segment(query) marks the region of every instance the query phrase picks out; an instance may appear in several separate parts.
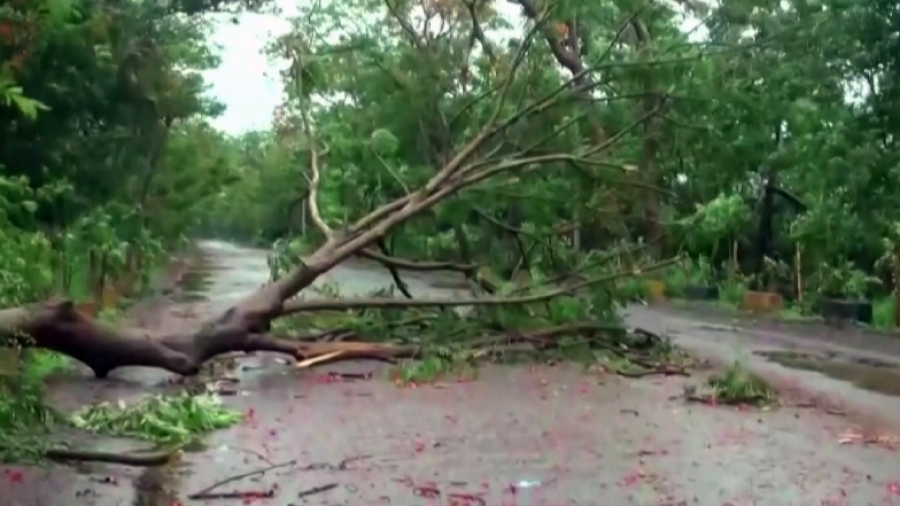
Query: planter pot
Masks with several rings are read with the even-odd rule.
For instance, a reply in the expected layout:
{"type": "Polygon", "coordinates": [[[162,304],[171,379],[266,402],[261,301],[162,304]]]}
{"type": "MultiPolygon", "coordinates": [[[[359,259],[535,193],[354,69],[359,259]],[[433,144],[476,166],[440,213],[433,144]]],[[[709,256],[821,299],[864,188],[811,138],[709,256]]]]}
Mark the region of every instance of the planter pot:
{"type": "Polygon", "coordinates": [[[696,285],[689,285],[684,288],[684,297],[689,300],[698,300],[702,301],[717,300],[719,297],[719,290],[718,286],[696,285]]]}
{"type": "Polygon", "coordinates": [[[769,313],[778,311],[782,309],[784,305],[784,300],[781,294],[774,292],[752,291],[749,290],[744,293],[742,304],[742,309],[754,313],[769,313]]]}
{"type": "Polygon", "coordinates": [[[871,302],[863,300],[852,300],[842,299],[822,298],[819,302],[821,316],[827,320],[840,320],[858,322],[869,324],[873,323],[873,310],[871,302]]]}

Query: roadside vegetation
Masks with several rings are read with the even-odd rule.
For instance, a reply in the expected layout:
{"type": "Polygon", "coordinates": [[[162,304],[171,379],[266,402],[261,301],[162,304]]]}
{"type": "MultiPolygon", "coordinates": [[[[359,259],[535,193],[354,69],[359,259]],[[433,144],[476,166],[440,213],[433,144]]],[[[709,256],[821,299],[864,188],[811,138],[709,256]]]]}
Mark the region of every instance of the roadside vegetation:
{"type": "MultiPolygon", "coordinates": [[[[22,443],[53,424],[149,439],[170,449],[240,418],[204,395],[150,399],[138,406],[96,406],[73,416],[54,412],[43,403],[44,378],[69,364],[73,353],[100,378],[135,361],[119,345],[132,336],[120,310],[146,290],[192,237],[213,236],[270,247],[271,282],[195,332],[141,341],[141,360],[182,376],[202,376],[204,362],[229,351],[262,350],[292,355],[303,369],[361,357],[395,362],[391,378],[404,383],[477,376],[478,363],[567,360],[626,376],[686,374],[693,364],[664,337],[624,327],[619,311],[625,303],[662,296],[711,299],[735,307],[748,305],[748,294],[774,295],[782,302],[755,310],[815,315],[823,304],[855,311],[871,301],[874,326],[897,325],[900,264],[900,156],[899,49],[894,4],[881,0],[848,6],[838,2],[638,2],[337,0],[300,6],[290,31],[269,44],[268,53],[283,63],[284,100],[270,129],[231,137],[210,126],[223,107],[204,93],[203,71],[219,63],[209,32],[241,11],[270,9],[266,1],[111,2],[107,0],[40,0],[0,5],[0,119],[5,129],[0,151],[0,305],[0,334],[5,342],[0,409],[0,458],[47,455],[43,447],[22,443]],[[393,277],[397,287],[362,298],[343,297],[336,286],[318,288],[326,301],[295,297],[340,261],[374,261],[393,277]],[[469,296],[438,300],[416,298],[403,281],[409,270],[440,273],[469,296]],[[688,34],[683,29],[683,15],[697,23],[688,34]],[[102,340],[97,318],[109,321],[102,340]]],[[[707,385],[721,399],[769,399],[769,390],[736,370],[707,385]]]]}

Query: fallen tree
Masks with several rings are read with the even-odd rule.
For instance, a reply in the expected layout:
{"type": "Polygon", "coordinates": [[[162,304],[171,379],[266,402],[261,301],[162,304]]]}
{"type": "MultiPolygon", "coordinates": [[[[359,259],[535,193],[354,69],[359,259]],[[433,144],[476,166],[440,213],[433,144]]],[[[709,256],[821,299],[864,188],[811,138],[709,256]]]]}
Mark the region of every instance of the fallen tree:
{"type": "MultiPolygon", "coordinates": [[[[505,175],[519,178],[538,172],[548,165],[611,168],[603,153],[659,111],[659,107],[646,111],[631,124],[601,142],[587,145],[575,152],[546,153],[541,142],[527,147],[512,146],[502,140],[504,133],[517,123],[557,107],[572,91],[583,92],[582,76],[591,69],[578,72],[552,92],[509,112],[508,94],[513,78],[543,20],[538,18],[503,77],[492,90],[479,96],[478,101],[494,99],[493,111],[482,127],[422,186],[350,223],[333,229],[322,217],[317,205],[322,159],[327,156],[327,149],[320,149],[305,112],[301,114],[309,157],[307,205],[312,221],[325,237],[324,243],[286,274],[259,289],[217,317],[196,328],[159,336],[143,329],[114,327],[79,313],[70,300],[57,299],[0,311],[0,336],[7,342],[49,349],[72,357],[88,365],[99,379],[107,376],[111,370],[125,366],[152,366],[185,376],[197,375],[203,362],[223,353],[263,351],[283,353],[306,360],[341,350],[340,359],[369,355],[387,357],[409,353],[409,349],[374,348],[370,345],[343,342],[319,347],[268,333],[272,321],[283,316],[314,311],[344,311],[369,308],[480,306],[533,304],[639,272],[633,270],[606,277],[597,277],[534,295],[515,297],[491,297],[474,300],[420,300],[377,298],[318,301],[291,300],[325,273],[351,256],[365,256],[394,269],[453,269],[469,273],[475,266],[437,263],[415,264],[372,251],[399,225],[468,188],[505,175]]],[[[572,122],[564,122],[548,134],[547,141],[572,126],[572,122]]],[[[302,68],[304,56],[298,52],[293,58],[302,68]]],[[[627,171],[627,165],[612,170],[627,171]]]]}

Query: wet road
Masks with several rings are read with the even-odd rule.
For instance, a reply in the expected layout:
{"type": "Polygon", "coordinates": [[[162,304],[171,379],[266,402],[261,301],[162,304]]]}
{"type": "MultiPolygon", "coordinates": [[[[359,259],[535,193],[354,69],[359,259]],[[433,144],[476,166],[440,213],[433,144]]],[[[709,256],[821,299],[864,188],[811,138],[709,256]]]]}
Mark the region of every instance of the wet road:
{"type": "MultiPolygon", "coordinates": [[[[877,446],[839,445],[841,434],[859,420],[853,417],[827,415],[812,409],[785,409],[762,413],[686,405],[678,399],[685,382],[676,378],[633,380],[590,374],[568,367],[489,367],[473,382],[400,389],[381,379],[333,383],[323,370],[301,373],[271,357],[253,356],[241,360],[239,393],[224,400],[247,414],[245,423],[210,436],[206,451],[185,455],[181,466],[144,472],[109,466],[36,468],[10,474],[0,487],[4,505],[28,506],[115,505],[172,506],[180,504],[345,505],[549,506],[566,505],[718,506],[859,505],[900,504],[900,473],[896,453],[877,446]],[[216,491],[244,493],[244,498],[191,501],[186,496],[226,478],[292,461],[296,463],[224,485],[216,491]],[[271,493],[271,498],[253,498],[260,492],[271,493]],[[540,482],[539,486],[519,487],[529,481],[540,482]]],[[[642,308],[631,308],[629,321],[654,330],[670,332],[678,342],[704,355],[724,361],[739,357],[797,384],[827,384],[832,397],[866,398],[858,407],[889,416],[898,401],[813,373],[784,368],[751,353],[757,348],[789,347],[794,341],[706,327],[695,321],[642,308]]],[[[223,308],[240,295],[255,288],[266,275],[265,253],[215,242],[203,243],[215,269],[204,285],[210,302],[187,301],[152,320],[157,326],[195,320],[223,308]]],[[[124,370],[95,390],[95,398],[114,398],[157,389],[164,373],[124,370]]],[[[344,292],[373,290],[390,282],[385,272],[357,266],[335,270],[332,276],[344,285],[344,292]]],[[[440,295],[425,278],[407,279],[414,293],[440,295]]],[[[75,399],[76,380],[54,388],[59,402],[75,399]]],[[[377,371],[378,365],[361,363],[340,366],[340,370],[377,371]]]]}

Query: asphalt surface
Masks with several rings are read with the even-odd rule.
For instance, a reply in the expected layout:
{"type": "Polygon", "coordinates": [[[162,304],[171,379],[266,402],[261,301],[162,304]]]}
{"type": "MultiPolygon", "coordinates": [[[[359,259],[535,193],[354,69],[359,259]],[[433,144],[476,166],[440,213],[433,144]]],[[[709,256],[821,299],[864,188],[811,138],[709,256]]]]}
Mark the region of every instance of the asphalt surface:
{"type": "MultiPolygon", "coordinates": [[[[676,342],[703,356],[725,363],[738,358],[800,392],[813,386],[816,401],[829,400],[829,408],[784,408],[765,413],[685,404],[680,398],[685,382],[682,378],[625,379],[566,367],[485,367],[476,381],[399,388],[385,380],[379,365],[359,362],[299,373],[277,357],[260,354],[240,359],[238,393],[223,400],[246,413],[245,423],[210,436],[204,451],[186,454],[178,466],[146,471],[99,465],[37,469],[5,468],[0,483],[0,504],[20,506],[107,505],[174,506],[181,504],[349,505],[555,506],[559,505],[728,506],[759,505],[900,505],[900,468],[895,451],[883,444],[864,444],[847,431],[888,431],[881,422],[900,412],[896,397],[871,392],[819,373],[783,367],[753,352],[794,348],[828,351],[812,337],[717,326],[656,309],[629,307],[629,323],[672,336],[676,342]],[[255,471],[259,474],[225,484],[212,492],[234,493],[235,497],[192,501],[188,496],[226,478],[255,471]],[[338,381],[328,372],[374,372],[371,380],[338,381]],[[852,401],[852,410],[836,411],[830,405],[852,401]]],[[[216,242],[202,243],[214,267],[201,288],[208,301],[191,300],[147,314],[146,325],[188,325],[227,306],[242,294],[255,289],[266,276],[265,253],[216,242]]],[[[116,372],[114,380],[102,382],[76,374],[54,383],[53,394],[59,405],[71,407],[90,401],[129,398],[164,388],[166,374],[137,368],[116,372]]],[[[386,273],[364,266],[337,269],[331,276],[346,292],[366,292],[391,282],[386,273]]],[[[441,295],[424,277],[408,279],[414,294],[441,295]]],[[[844,350],[848,357],[866,350],[844,350]]]]}

